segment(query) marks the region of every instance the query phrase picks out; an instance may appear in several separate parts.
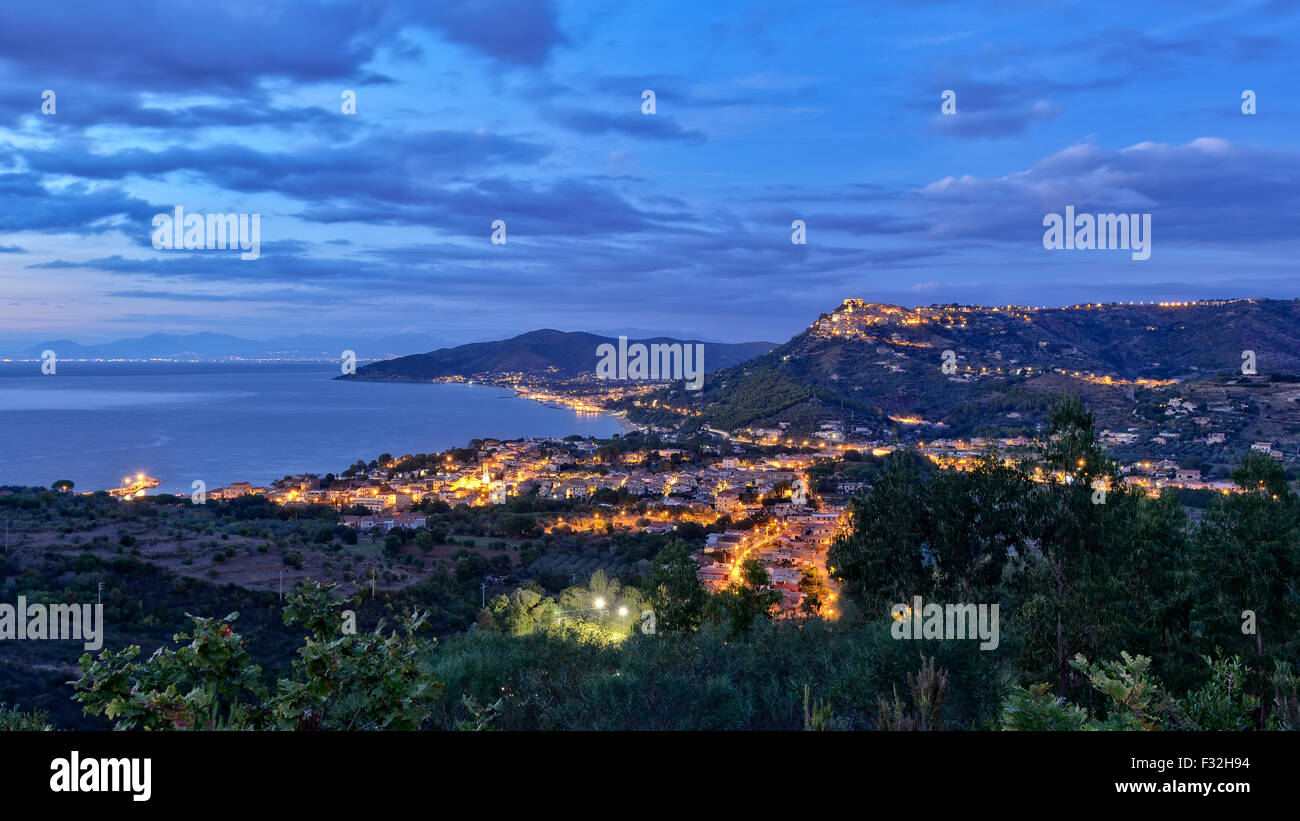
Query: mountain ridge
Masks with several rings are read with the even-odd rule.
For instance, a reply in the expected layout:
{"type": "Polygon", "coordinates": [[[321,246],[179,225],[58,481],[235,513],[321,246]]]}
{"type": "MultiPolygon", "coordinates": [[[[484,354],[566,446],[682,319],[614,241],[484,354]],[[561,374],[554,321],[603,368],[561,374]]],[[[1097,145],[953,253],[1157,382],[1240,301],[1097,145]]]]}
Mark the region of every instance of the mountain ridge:
{"type": "MultiPolygon", "coordinates": [[[[701,391],[689,392],[673,385],[654,394],[665,406],[691,410],[695,424],[730,430],[768,428],[784,423],[797,430],[814,431],[824,422],[847,419],[879,431],[899,424],[940,423],[950,431],[1029,429],[1056,396],[1075,393],[1091,399],[1105,422],[1118,426],[1131,416],[1168,410],[1146,406],[1170,393],[1198,394],[1201,408],[1222,401],[1239,386],[1258,383],[1283,384],[1300,372],[1300,300],[1248,299],[1146,304],[1101,303],[1056,307],[933,305],[910,308],[849,298],[771,352],[709,375],[701,391]],[[1242,374],[1243,353],[1254,353],[1256,375],[1242,374]]],[[[646,409],[646,404],[628,407],[630,417],[643,423],[668,424],[674,416],[646,409]]],[[[1279,424],[1292,425],[1291,405],[1277,404],[1279,424]]]]}
{"type": "MultiPolygon", "coordinates": [[[[503,340],[472,343],[371,363],[359,368],[355,374],[336,377],[340,379],[392,381],[428,381],[452,377],[471,378],[482,375],[517,373],[556,378],[575,378],[595,374],[598,359],[597,350],[601,344],[618,345],[618,338],[580,331],[561,331],[545,327],[503,340]]],[[[706,369],[725,367],[747,360],[776,346],[771,342],[716,343],[660,337],[629,339],[627,344],[704,344],[706,369]]]]}

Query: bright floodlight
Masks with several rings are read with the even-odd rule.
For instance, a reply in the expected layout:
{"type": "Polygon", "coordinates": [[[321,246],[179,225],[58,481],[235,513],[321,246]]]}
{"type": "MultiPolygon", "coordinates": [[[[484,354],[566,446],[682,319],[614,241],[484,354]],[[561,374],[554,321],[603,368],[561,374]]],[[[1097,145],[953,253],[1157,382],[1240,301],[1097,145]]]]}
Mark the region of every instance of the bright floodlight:
{"type": "Polygon", "coordinates": [[[603,609],[605,606],[605,602],[603,598],[597,597],[594,602],[594,606],[598,609],[603,609]]]}
{"type": "Polygon", "coordinates": [[[628,612],[626,607],[620,607],[619,611],[619,615],[622,616],[626,616],[628,612]]]}

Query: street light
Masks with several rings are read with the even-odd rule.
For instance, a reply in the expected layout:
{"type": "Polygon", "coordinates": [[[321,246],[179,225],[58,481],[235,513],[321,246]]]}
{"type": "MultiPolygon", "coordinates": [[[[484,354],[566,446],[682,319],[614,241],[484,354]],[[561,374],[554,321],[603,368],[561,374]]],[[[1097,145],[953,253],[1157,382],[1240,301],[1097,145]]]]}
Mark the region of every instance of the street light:
{"type": "Polygon", "coordinates": [[[593,603],[596,609],[603,609],[605,606],[605,602],[603,598],[597,597],[593,603]]]}

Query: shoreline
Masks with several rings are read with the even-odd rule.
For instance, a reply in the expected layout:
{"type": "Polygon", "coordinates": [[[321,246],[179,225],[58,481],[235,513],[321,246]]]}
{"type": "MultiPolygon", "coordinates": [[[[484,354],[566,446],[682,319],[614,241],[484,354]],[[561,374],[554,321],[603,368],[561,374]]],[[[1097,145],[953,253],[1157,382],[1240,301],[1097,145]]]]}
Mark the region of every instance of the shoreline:
{"type": "MultiPolygon", "coordinates": [[[[125,485],[121,478],[143,472],[162,481],[145,495],[168,493],[190,497],[192,480],[203,479],[209,489],[243,481],[260,487],[285,475],[307,472],[321,475],[342,470],[359,457],[368,460],[383,452],[413,454],[465,446],[474,438],[516,439],[573,435],[609,439],[634,428],[608,410],[579,411],[562,404],[539,401],[507,407],[491,398],[521,396],[513,386],[486,382],[421,382],[449,387],[432,391],[384,390],[377,383],[393,384],[393,380],[354,380],[369,383],[341,389],[328,375],[309,365],[287,383],[281,367],[263,372],[260,365],[210,383],[224,389],[233,386],[264,398],[253,400],[241,396],[221,406],[240,410],[241,421],[257,423],[258,431],[224,434],[237,442],[232,452],[217,451],[186,436],[184,426],[172,424],[194,401],[176,411],[152,401],[108,408],[79,430],[83,435],[104,424],[134,431],[125,418],[154,432],[110,437],[117,446],[111,454],[88,449],[88,456],[72,452],[85,436],[60,449],[37,444],[43,437],[24,433],[51,433],[71,425],[69,413],[31,411],[14,415],[16,426],[0,437],[0,451],[13,451],[0,485],[45,488],[52,480],[65,478],[75,482],[74,494],[117,490],[125,485]],[[368,428],[364,435],[341,442],[320,425],[307,425],[301,431],[284,423],[286,402],[317,402],[334,395],[342,404],[341,420],[368,428]],[[254,434],[257,441],[275,446],[259,450],[245,441],[254,434]],[[393,407],[377,416],[360,406],[393,407]],[[394,422],[397,418],[419,421],[417,425],[394,422]]],[[[85,389],[149,388],[165,399],[172,389],[172,368],[160,373],[130,373],[131,382],[104,381],[125,373],[104,365],[106,371],[85,382],[85,389]]]]}

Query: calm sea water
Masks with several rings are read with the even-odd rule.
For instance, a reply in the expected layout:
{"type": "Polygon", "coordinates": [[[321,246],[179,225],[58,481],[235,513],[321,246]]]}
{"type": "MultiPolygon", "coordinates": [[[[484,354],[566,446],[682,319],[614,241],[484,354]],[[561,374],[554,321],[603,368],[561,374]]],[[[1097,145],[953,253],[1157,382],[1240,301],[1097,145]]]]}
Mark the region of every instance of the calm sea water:
{"type": "Polygon", "coordinates": [[[607,436],[620,430],[615,419],[543,406],[502,389],[475,385],[336,382],[337,365],[291,365],[91,364],[60,362],[57,375],[41,376],[38,363],[0,363],[0,484],[47,486],[59,479],[73,479],[78,491],[120,486],[122,477],[142,472],[162,480],[157,492],[190,493],[191,481],[201,478],[210,489],[240,480],[260,484],[296,472],[337,473],[360,458],[368,461],[381,454],[428,453],[466,444],[472,438],[583,435],[607,436]]]}

